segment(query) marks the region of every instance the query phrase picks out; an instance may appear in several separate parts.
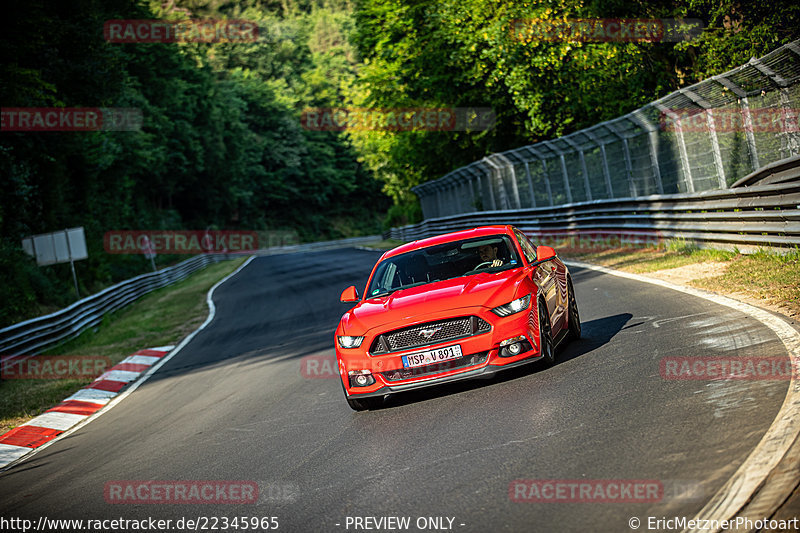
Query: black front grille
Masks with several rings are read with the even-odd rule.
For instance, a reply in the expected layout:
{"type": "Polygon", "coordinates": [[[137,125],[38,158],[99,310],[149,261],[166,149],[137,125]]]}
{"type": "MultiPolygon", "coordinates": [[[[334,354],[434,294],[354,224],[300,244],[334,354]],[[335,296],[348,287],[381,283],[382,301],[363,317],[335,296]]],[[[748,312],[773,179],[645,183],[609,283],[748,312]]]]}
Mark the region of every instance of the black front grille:
{"type": "Polygon", "coordinates": [[[479,317],[469,316],[422,324],[400,329],[379,335],[372,344],[370,351],[374,354],[393,352],[429,345],[470,336],[490,331],[491,327],[489,323],[479,317]]]}
{"type": "Polygon", "coordinates": [[[489,352],[486,351],[455,359],[414,368],[405,368],[389,371],[381,372],[381,374],[386,380],[391,382],[429,375],[446,371],[480,364],[486,361],[489,352]]]}

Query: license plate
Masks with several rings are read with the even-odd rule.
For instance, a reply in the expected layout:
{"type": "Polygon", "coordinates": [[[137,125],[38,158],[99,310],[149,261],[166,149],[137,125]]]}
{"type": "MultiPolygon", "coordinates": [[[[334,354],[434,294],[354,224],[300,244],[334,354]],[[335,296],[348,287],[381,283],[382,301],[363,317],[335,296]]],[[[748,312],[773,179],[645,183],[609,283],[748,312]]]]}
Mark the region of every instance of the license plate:
{"type": "Polygon", "coordinates": [[[454,345],[437,349],[404,356],[402,358],[404,368],[409,368],[427,365],[441,362],[462,357],[461,345],[454,345]]]}

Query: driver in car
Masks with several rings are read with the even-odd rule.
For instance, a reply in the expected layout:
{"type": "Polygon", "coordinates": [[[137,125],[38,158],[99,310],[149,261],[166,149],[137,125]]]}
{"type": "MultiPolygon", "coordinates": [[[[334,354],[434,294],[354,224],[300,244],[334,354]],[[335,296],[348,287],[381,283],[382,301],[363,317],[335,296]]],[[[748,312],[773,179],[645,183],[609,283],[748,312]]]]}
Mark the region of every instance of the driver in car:
{"type": "Polygon", "coordinates": [[[486,263],[490,263],[491,267],[501,266],[503,263],[503,261],[497,257],[497,246],[494,246],[486,244],[488,245],[483,245],[477,248],[478,254],[481,260],[481,264],[486,263]]]}

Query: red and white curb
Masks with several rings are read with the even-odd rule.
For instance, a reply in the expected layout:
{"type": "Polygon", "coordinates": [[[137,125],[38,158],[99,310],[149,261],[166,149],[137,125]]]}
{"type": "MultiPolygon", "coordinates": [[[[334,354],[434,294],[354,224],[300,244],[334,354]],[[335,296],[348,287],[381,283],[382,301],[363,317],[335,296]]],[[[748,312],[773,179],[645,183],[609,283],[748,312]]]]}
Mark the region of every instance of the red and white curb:
{"type": "Polygon", "coordinates": [[[110,410],[133,392],[169,360],[178,354],[194,337],[214,320],[216,313],[216,307],[213,301],[214,291],[220,286],[250,264],[256,258],[254,254],[235,270],[212,286],[206,294],[206,301],[209,311],[205,321],[194,331],[187,336],[176,346],[166,346],[139,351],[130,356],[101,376],[90,385],[67,399],[54,409],[9,432],[0,437],[0,472],[25,457],[29,458],[58,440],[71,434],[110,410]],[[19,440],[5,440],[14,436],[19,433],[19,440]],[[45,416],[45,421],[48,425],[37,422],[45,416]],[[32,438],[24,438],[27,431],[32,438]],[[81,402],[74,405],[67,402],[81,402]],[[53,411],[60,408],[68,410],[53,411]],[[83,411],[74,407],[87,409],[83,411]]]}
{"type": "Polygon", "coordinates": [[[97,378],[89,385],[75,393],[44,413],[0,436],[0,469],[17,460],[50,441],[104,408],[119,392],[172,350],[175,346],[164,346],[141,350],[129,356],[97,378]]]}

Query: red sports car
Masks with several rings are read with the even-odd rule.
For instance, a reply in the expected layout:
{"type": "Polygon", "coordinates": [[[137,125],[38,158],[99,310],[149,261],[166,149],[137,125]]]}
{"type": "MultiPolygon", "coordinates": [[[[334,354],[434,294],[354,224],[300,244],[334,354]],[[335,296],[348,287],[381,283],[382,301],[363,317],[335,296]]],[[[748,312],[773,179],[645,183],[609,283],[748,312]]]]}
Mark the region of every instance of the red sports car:
{"type": "Polygon", "coordinates": [[[384,253],[373,269],[362,297],[353,285],[342,292],[341,302],[359,302],[343,316],[335,333],[335,343],[339,372],[349,406],[358,411],[378,407],[387,394],[492,374],[500,370],[540,360],[549,366],[555,362],[555,348],[563,339],[580,337],[581,325],[569,271],[551,247],[533,245],[521,231],[511,226],[488,226],[438,236],[406,244],[384,253]]]}

